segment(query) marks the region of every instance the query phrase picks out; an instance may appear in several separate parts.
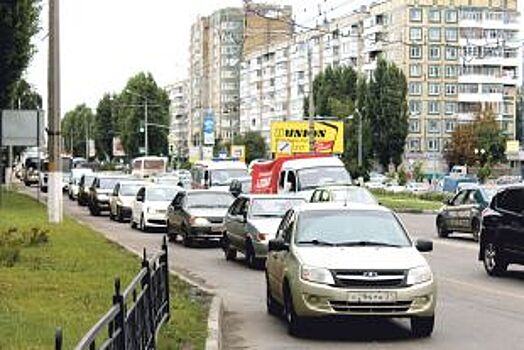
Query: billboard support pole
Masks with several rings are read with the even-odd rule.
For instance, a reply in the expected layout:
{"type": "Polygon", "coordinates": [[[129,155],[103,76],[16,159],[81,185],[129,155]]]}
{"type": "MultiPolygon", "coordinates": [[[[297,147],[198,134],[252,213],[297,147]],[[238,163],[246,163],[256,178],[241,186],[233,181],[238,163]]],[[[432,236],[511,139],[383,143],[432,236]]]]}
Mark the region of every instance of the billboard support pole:
{"type": "Polygon", "coordinates": [[[308,118],[309,122],[309,151],[314,152],[315,145],[314,114],[314,107],[313,84],[312,60],[311,45],[308,43],[307,57],[308,61],[308,68],[309,90],[309,94],[308,101],[309,103],[308,108],[309,114],[308,118]]]}

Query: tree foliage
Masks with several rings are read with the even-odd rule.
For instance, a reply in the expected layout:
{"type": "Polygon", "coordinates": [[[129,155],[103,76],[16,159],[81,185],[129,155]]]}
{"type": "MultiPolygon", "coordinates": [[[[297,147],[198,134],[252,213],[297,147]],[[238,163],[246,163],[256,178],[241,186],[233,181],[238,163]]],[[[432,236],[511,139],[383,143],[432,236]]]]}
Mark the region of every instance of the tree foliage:
{"type": "Polygon", "coordinates": [[[119,134],[115,120],[115,98],[117,97],[106,93],[98,103],[94,123],[94,137],[96,146],[97,156],[104,159],[112,159],[113,143],[113,137],[119,134]]]}
{"type": "Polygon", "coordinates": [[[11,100],[9,104],[9,108],[14,109],[25,109],[29,110],[42,109],[42,98],[25,79],[21,79],[15,83],[13,90],[11,94],[11,100]]]}
{"type": "Polygon", "coordinates": [[[266,158],[267,154],[266,144],[264,139],[260,133],[251,131],[241,135],[236,135],[234,139],[234,145],[244,145],[246,150],[246,162],[248,163],[255,159],[260,158],[266,158]]]}
{"type": "Polygon", "coordinates": [[[72,110],[67,112],[61,122],[62,132],[64,139],[64,144],[65,150],[75,156],[82,156],[87,158],[86,149],[86,143],[88,138],[93,140],[94,134],[94,116],[90,108],[83,104],[77,106],[72,110]]]}
{"type": "Polygon", "coordinates": [[[168,155],[168,142],[167,138],[169,122],[169,106],[170,102],[167,92],[159,87],[150,73],[139,73],[128,80],[125,88],[119,96],[117,102],[116,126],[120,132],[121,140],[127,156],[133,157],[140,154],[139,149],[144,146],[144,132],[140,132],[143,129],[145,117],[145,103],[147,99],[148,111],[148,123],[153,123],[166,127],[161,127],[153,125],[148,125],[148,151],[150,155],[168,155]]]}
{"type": "Polygon", "coordinates": [[[494,164],[505,161],[505,137],[494,115],[491,111],[487,111],[478,115],[474,122],[459,125],[453,133],[446,152],[445,157],[450,166],[455,165],[465,165],[472,166],[478,162],[482,168],[487,164],[494,164]]]}
{"type": "Polygon", "coordinates": [[[4,0],[0,2],[0,109],[7,108],[11,99],[13,90],[17,82],[28,65],[35,51],[34,45],[31,43],[31,39],[39,30],[38,23],[40,8],[40,0],[4,0]]]}

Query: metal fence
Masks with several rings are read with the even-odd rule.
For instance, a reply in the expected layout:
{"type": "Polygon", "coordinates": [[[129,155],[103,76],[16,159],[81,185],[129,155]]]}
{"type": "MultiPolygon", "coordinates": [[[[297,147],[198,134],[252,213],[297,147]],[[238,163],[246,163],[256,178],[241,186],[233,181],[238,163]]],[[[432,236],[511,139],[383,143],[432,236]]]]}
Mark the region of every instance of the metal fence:
{"type": "MultiPolygon", "coordinates": [[[[124,291],[121,293],[120,279],[116,277],[114,285],[115,290],[112,299],[113,306],[106,313],[86,334],[74,348],[75,350],[90,349],[88,350],[101,349],[126,350],[143,349],[155,349],[157,334],[160,328],[169,318],[169,282],[168,253],[166,237],[164,237],[161,251],[148,260],[144,249],[141,265],[141,269],[124,291]]],[[[62,330],[58,328],[55,334],[55,350],[62,350],[62,330]]]]}

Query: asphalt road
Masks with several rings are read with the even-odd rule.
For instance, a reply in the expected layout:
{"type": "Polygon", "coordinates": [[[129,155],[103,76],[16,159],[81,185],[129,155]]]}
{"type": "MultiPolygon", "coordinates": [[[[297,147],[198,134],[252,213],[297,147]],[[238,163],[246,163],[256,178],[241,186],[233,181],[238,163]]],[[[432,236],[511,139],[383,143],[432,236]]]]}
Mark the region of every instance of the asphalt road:
{"type": "MultiPolygon", "coordinates": [[[[401,218],[414,238],[430,238],[434,240],[434,251],[426,255],[436,276],[439,288],[436,327],[432,337],[427,339],[411,339],[408,320],[355,320],[329,324],[320,323],[316,325],[307,339],[298,339],[288,336],[284,321],[268,315],[265,310],[265,284],[263,271],[254,271],[247,268],[241,258],[235,262],[226,262],[221,250],[213,247],[186,248],[178,244],[170,244],[170,263],[178,272],[211,288],[223,297],[226,309],[224,343],[226,349],[447,349],[524,349],[524,269],[511,265],[508,275],[502,278],[491,278],[486,275],[481,263],[477,261],[477,244],[465,235],[446,239],[437,239],[434,225],[435,215],[402,214],[401,218]]],[[[129,225],[112,222],[107,216],[97,217],[90,216],[87,209],[64,197],[64,207],[66,213],[96,228],[108,236],[121,242],[130,248],[140,251],[145,247],[152,251],[160,247],[162,233],[143,233],[131,229],[129,225]]]]}

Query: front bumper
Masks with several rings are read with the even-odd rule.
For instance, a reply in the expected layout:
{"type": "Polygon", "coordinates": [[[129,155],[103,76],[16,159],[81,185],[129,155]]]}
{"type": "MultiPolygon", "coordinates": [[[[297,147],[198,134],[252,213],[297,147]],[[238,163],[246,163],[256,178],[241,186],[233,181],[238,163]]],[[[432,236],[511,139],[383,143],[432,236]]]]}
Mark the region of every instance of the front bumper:
{"type": "Polygon", "coordinates": [[[110,207],[109,204],[109,200],[103,199],[105,200],[95,199],[95,203],[98,209],[102,211],[109,211],[110,207]]]}
{"type": "Polygon", "coordinates": [[[190,234],[191,238],[198,240],[219,240],[223,238],[224,228],[224,224],[212,224],[204,226],[190,226],[190,234]]]}
{"type": "Polygon", "coordinates": [[[408,287],[398,288],[351,289],[335,287],[299,280],[293,290],[293,300],[296,313],[300,316],[314,317],[333,316],[394,317],[430,316],[434,315],[436,303],[436,286],[434,280],[408,287]],[[349,301],[349,294],[352,292],[392,292],[396,293],[396,300],[392,302],[359,302],[349,301]]]}
{"type": "Polygon", "coordinates": [[[129,207],[122,206],[118,208],[120,209],[119,210],[120,214],[123,219],[131,219],[132,213],[132,209],[129,207]]]}
{"type": "Polygon", "coordinates": [[[263,259],[267,258],[268,252],[268,240],[260,241],[253,240],[252,242],[255,253],[256,258],[263,259]]]}
{"type": "Polygon", "coordinates": [[[154,227],[165,228],[167,227],[167,223],[166,214],[164,213],[159,214],[155,213],[144,213],[144,218],[145,222],[148,227],[154,227]]]}

